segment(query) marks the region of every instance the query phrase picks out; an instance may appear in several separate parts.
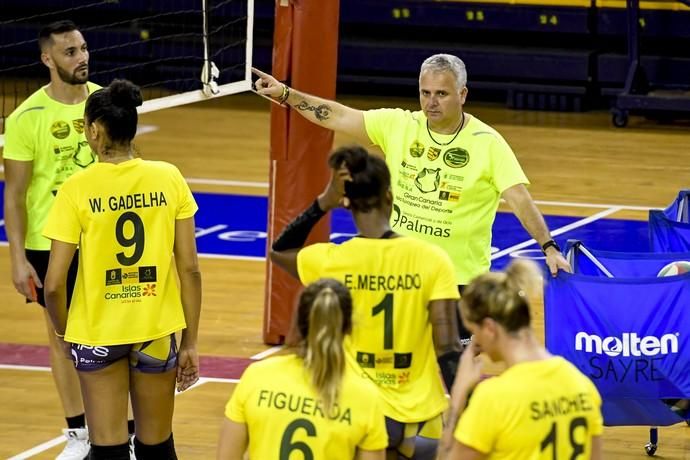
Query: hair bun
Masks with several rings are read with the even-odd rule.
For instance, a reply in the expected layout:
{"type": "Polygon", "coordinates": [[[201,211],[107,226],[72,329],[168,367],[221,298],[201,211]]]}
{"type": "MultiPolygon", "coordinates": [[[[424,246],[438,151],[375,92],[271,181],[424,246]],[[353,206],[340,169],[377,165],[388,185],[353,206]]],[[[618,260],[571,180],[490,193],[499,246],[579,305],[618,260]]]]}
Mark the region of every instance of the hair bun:
{"type": "Polygon", "coordinates": [[[521,291],[529,297],[537,296],[539,292],[543,287],[543,272],[534,261],[525,259],[514,259],[508,266],[505,271],[507,283],[518,293],[521,291]]]}
{"type": "Polygon", "coordinates": [[[142,105],[143,101],[140,88],[127,80],[114,79],[108,87],[113,105],[124,108],[135,108],[142,105]]]}
{"type": "Polygon", "coordinates": [[[345,160],[348,168],[352,175],[363,171],[367,169],[369,154],[363,147],[357,146],[357,147],[349,149],[349,154],[345,160]]]}

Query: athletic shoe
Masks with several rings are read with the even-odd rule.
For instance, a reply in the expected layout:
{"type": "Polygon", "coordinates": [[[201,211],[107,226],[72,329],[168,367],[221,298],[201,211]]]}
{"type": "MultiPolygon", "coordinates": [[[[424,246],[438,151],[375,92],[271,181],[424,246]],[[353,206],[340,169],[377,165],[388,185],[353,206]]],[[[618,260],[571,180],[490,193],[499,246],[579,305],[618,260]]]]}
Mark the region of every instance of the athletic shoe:
{"type": "Polygon", "coordinates": [[[67,439],[65,448],[63,450],[56,458],[56,460],[85,460],[89,457],[90,446],[87,428],[78,428],[76,429],[62,429],[63,433],[67,439]]]}

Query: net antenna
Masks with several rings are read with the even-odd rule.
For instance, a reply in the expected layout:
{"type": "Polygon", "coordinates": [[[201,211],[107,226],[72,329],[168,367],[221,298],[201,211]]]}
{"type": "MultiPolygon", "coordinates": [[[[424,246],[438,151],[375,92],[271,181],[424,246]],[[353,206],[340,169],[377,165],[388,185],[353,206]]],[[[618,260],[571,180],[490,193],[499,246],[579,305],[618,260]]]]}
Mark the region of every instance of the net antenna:
{"type": "Polygon", "coordinates": [[[254,0],[247,0],[245,48],[244,79],[220,85],[217,80],[220,76],[220,71],[210,56],[221,54],[231,44],[223,44],[217,49],[211,41],[212,35],[224,29],[226,25],[222,24],[209,32],[209,23],[215,10],[233,1],[233,0],[218,1],[209,9],[209,0],[201,0],[202,12],[203,63],[200,81],[202,85],[201,90],[163,97],[146,101],[139,109],[139,113],[145,113],[209,99],[215,97],[230,95],[252,90],[252,61],[254,0]]]}
{"type": "Polygon", "coordinates": [[[208,0],[202,0],[203,32],[204,56],[204,62],[201,74],[201,79],[203,86],[203,93],[208,97],[216,95],[220,92],[216,79],[220,76],[220,72],[215,63],[210,60],[208,51],[209,47],[208,26],[208,0]]]}

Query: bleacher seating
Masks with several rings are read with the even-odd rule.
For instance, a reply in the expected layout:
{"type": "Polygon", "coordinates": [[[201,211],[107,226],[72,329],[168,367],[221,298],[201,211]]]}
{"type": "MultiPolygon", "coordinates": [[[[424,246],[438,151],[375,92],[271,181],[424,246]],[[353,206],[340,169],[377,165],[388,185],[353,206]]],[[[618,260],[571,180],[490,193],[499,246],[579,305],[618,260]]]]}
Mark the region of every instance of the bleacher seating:
{"type": "MultiPolygon", "coordinates": [[[[339,90],[343,91],[408,93],[416,87],[419,66],[424,58],[436,52],[457,53],[467,64],[473,98],[502,98],[510,107],[559,110],[580,110],[603,105],[623,87],[629,66],[626,51],[626,19],[625,0],[492,0],[477,1],[456,0],[340,0],[339,90]]],[[[72,19],[88,30],[94,21],[94,11],[102,12],[110,22],[140,17],[104,34],[90,31],[88,38],[91,48],[100,51],[94,62],[94,72],[148,60],[162,59],[164,65],[184,71],[185,62],[166,62],[177,56],[199,55],[194,49],[198,44],[183,37],[163,45],[156,42],[157,28],[147,25],[146,16],[188,9],[189,15],[172,14],[164,23],[167,28],[184,30],[185,20],[199,12],[200,2],[193,0],[155,0],[147,2],[136,0],[119,0],[115,2],[102,2],[86,14],[86,9],[74,8],[72,19]],[[118,47],[123,43],[133,43],[127,47],[118,47]]],[[[672,0],[641,2],[642,60],[650,82],[672,88],[690,88],[690,7],[672,0]]],[[[2,48],[3,44],[34,39],[39,24],[6,24],[0,30],[0,69],[36,62],[35,42],[2,48]]],[[[272,23],[276,0],[255,0],[254,63],[260,68],[270,69],[273,34],[272,23]]],[[[6,0],[0,13],[0,21],[48,8],[53,11],[77,4],[67,0],[36,0],[29,4],[16,0],[6,0]]],[[[224,21],[245,13],[240,4],[221,2],[215,14],[224,21]]],[[[198,61],[189,59],[190,72],[199,73],[198,61]]],[[[30,71],[40,75],[41,66],[35,66],[30,71]]],[[[221,55],[223,43],[217,43],[221,55]]]]}

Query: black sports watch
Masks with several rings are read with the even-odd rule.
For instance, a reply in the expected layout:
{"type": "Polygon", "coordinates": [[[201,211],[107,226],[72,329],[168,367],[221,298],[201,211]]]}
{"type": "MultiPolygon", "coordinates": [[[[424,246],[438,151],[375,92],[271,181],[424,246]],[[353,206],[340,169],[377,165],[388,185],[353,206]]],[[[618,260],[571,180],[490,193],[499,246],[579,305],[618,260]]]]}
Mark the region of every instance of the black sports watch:
{"type": "Polygon", "coordinates": [[[549,247],[553,247],[554,248],[559,252],[561,252],[561,249],[557,243],[552,239],[550,239],[541,246],[542,251],[546,256],[546,251],[549,247]]]}

